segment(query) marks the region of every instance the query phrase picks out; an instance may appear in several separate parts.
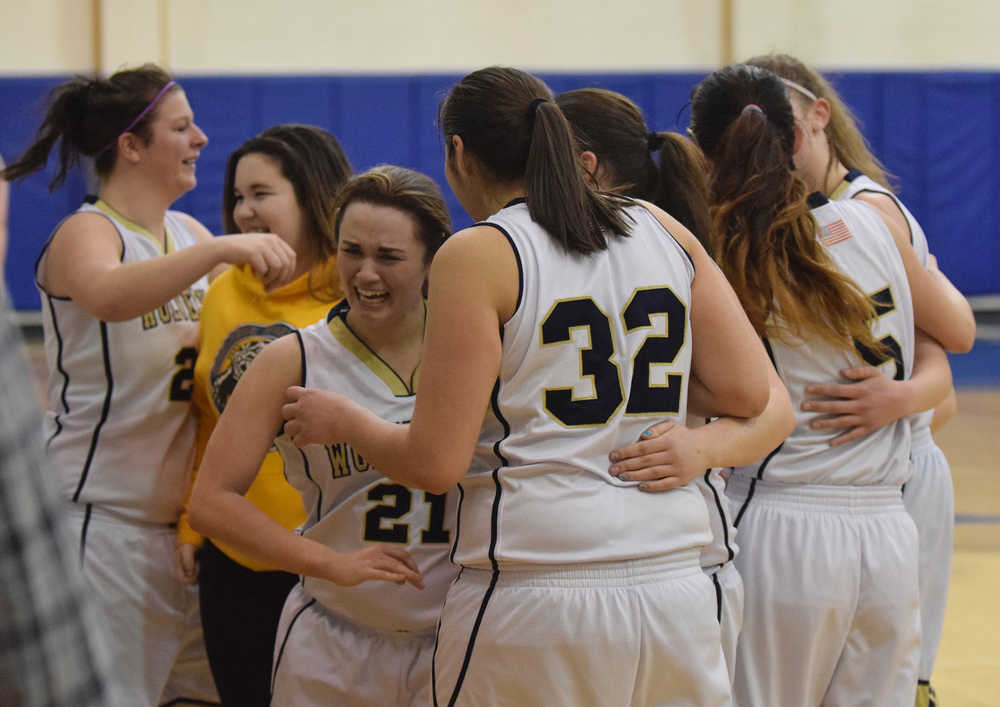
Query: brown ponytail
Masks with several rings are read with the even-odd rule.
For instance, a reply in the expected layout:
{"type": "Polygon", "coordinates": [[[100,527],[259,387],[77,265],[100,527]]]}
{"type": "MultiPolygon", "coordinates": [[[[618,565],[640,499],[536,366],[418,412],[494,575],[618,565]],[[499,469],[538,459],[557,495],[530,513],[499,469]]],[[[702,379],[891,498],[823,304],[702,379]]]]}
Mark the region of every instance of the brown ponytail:
{"type": "Polygon", "coordinates": [[[532,75],[511,68],[491,67],[470,73],[453,87],[439,108],[439,122],[451,156],[451,137],[459,134],[468,153],[499,183],[523,182],[531,218],[568,252],[586,254],[607,248],[606,234],[628,236],[626,218],[619,202],[600,196],[592,190],[579,163],[569,124],[545,84],[532,75]]]}
{"type": "MultiPolygon", "coordinates": [[[[105,176],[111,172],[117,158],[117,138],[171,80],[170,76],[156,65],[147,64],[135,69],[121,71],[106,79],[79,76],[57,87],[50,93],[47,112],[33,142],[19,159],[2,172],[6,180],[17,180],[43,169],[55,144],[59,142],[59,168],[48,189],[53,190],[61,185],[70,169],[77,165],[81,156],[94,157],[97,175],[105,176]]],[[[151,136],[151,125],[156,113],[155,107],[128,131],[148,142],[151,136]]]]}
{"type": "Polygon", "coordinates": [[[791,161],[794,145],[794,119],[783,84],[775,74],[759,68],[737,65],[716,71],[696,87],[692,101],[692,132],[713,168],[710,182],[711,218],[710,251],[732,284],[758,334],[783,340],[817,338],[849,352],[855,349],[855,341],[878,352],[885,349],[873,336],[869,325],[876,315],[873,304],[851,279],[838,270],[817,239],[817,225],[806,202],[806,186],[792,171],[791,161]]]}
{"type": "Polygon", "coordinates": [[[624,95],[603,89],[583,88],[558,94],[556,101],[571,124],[578,152],[592,151],[614,185],[608,191],[652,202],[664,209],[702,240],[706,239],[709,220],[707,198],[707,169],[703,158],[696,146],[684,137],[670,132],[650,132],[638,106],[624,95]]]}

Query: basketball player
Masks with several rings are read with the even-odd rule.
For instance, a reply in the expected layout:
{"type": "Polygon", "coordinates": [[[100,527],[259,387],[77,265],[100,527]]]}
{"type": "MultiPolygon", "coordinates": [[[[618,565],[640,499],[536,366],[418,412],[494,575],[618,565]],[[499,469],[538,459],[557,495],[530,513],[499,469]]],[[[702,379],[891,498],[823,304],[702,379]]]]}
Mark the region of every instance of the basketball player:
{"type": "MultiPolygon", "coordinates": [[[[870,152],[851,113],[829,82],[798,60],[786,55],[770,55],[753,58],[749,63],[771,69],[785,80],[796,119],[809,129],[803,131],[804,147],[796,157],[797,169],[810,186],[834,199],[862,199],[886,212],[890,218],[904,219],[914,251],[924,266],[933,263],[924,230],[891,189],[884,168],[870,152]]],[[[934,704],[930,679],[942,632],[950,573],[954,526],[954,497],[949,464],[931,436],[931,425],[944,422],[930,410],[911,417],[913,474],[903,490],[904,503],[917,526],[920,543],[920,606],[922,635],[917,707],[934,704]]],[[[845,432],[832,440],[840,444],[864,433],[884,419],[890,421],[919,409],[912,404],[890,407],[880,401],[896,402],[900,395],[883,396],[865,395],[873,385],[891,386],[880,373],[868,369],[858,373],[869,386],[850,385],[806,391],[821,396],[847,399],[848,403],[814,401],[816,412],[842,413],[838,417],[816,422],[845,432]],[[874,414],[882,416],[871,421],[862,416],[874,414]]],[[[939,355],[940,365],[947,369],[947,358],[939,355]]]]}
{"type": "Polygon", "coordinates": [[[111,704],[132,707],[188,699],[212,701],[216,698],[201,638],[196,591],[181,584],[173,571],[176,527],[191,466],[195,431],[190,402],[199,310],[210,270],[225,263],[249,263],[272,286],[286,281],[294,266],[294,252],[275,235],[253,234],[215,239],[192,218],[167,208],[196,184],[195,163],[207,139],[197,126],[183,90],[158,67],[149,64],[102,79],[77,78],[56,88],[35,142],[3,175],[14,180],[44,168],[55,142],[60,142],[60,166],[51,186],[57,187],[81,156],[95,157],[100,183],[97,203],[84,205],[58,225],[36,264],[36,281],[42,296],[45,345],[49,371],[46,428],[52,465],[60,472],[82,568],[110,637],[116,680],[112,685],[111,704]]]}
{"type": "Polygon", "coordinates": [[[304,575],[286,601],[279,626],[273,667],[273,705],[426,705],[430,700],[434,628],[455,569],[448,561],[456,494],[430,494],[389,481],[353,447],[342,444],[295,448],[284,434],[275,441],[290,482],[302,495],[308,516],[300,535],[277,523],[244,497],[279,429],[286,388],[297,384],[337,392],[363,402],[394,423],[406,423],[412,414],[425,320],[423,293],[431,258],[451,230],[447,209],[438,187],[426,176],[398,167],[382,166],[349,180],[338,197],[334,226],[338,246],[337,267],[347,297],[317,323],[266,346],[237,385],[209,441],[191,501],[191,520],[197,529],[266,564],[304,575]],[[399,587],[383,581],[353,586],[372,579],[413,584],[399,587]]]}
{"type": "Polygon", "coordinates": [[[384,473],[402,483],[441,493],[459,483],[460,505],[452,558],[463,568],[450,590],[442,613],[434,662],[434,703],[460,705],[535,704],[605,705],[662,704],[731,704],[712,585],[699,566],[699,550],[712,537],[705,504],[698,490],[688,485],[663,494],[647,494],[607,473],[607,454],[658,420],[684,420],[690,382],[698,376],[702,402],[716,414],[758,416],[768,403],[767,357],[726,283],[691,233],[658,208],[598,195],[588,186],[565,118],[543,82],[519,70],[493,67],[469,74],[453,87],[438,111],[446,146],[446,175],[465,210],[483,222],[452,237],[435,258],[431,273],[427,339],[421,385],[411,425],[395,425],[345,397],[297,387],[289,390],[285,430],[295,443],[345,439],[384,473]]]}
{"type": "MultiPolygon", "coordinates": [[[[800,411],[794,434],[760,463],[735,469],[726,492],[737,504],[741,551],[736,561],[746,586],[746,611],[737,653],[734,695],[739,704],[853,705],[862,704],[909,704],[914,698],[919,640],[916,531],[902,505],[900,489],[908,477],[909,425],[902,420],[838,448],[828,445],[831,433],[810,429],[811,414],[800,411]]],[[[918,262],[904,231],[861,202],[830,202],[821,194],[806,198],[806,185],[791,172],[792,159],[803,142],[782,81],[768,70],[740,65],[718,70],[697,86],[692,99],[692,133],[712,165],[713,252],[733,285],[797,405],[803,401],[805,385],[836,380],[840,370],[874,357],[902,380],[910,377],[915,346],[914,323],[952,348],[971,347],[973,330],[948,307],[948,289],[918,262]]]]}
{"type": "MultiPolygon", "coordinates": [[[[732,679],[737,638],[742,620],[743,586],[733,563],[738,547],[720,467],[752,463],[774,449],[756,445],[772,436],[759,434],[761,425],[777,425],[775,433],[781,440],[790,433],[796,423],[783,385],[772,368],[768,371],[771,385],[768,411],[751,421],[719,420],[705,427],[689,405],[688,424],[699,428],[695,431],[673,423],[653,427],[643,435],[643,440],[613,452],[611,473],[623,479],[641,481],[643,490],[667,490],[693,481],[703,496],[711,518],[712,541],[701,550],[701,567],[713,581],[727,667],[732,679]],[[715,454],[714,461],[699,456],[690,464],[688,450],[715,454]]],[[[652,200],[703,240],[708,232],[707,166],[697,148],[680,134],[650,132],[638,107],[627,97],[605,89],[585,88],[561,93],[555,98],[571,125],[582,164],[599,189],[652,200]]]]}

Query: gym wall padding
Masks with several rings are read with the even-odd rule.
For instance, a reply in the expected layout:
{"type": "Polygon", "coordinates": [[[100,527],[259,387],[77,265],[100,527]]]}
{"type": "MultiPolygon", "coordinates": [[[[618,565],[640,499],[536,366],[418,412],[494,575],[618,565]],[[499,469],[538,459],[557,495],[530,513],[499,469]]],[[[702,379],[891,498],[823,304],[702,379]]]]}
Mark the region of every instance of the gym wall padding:
{"type": "MultiPolygon", "coordinates": [[[[856,114],[876,153],[897,177],[900,195],[923,225],[941,267],[966,295],[1000,293],[1000,229],[994,205],[1000,204],[1000,102],[1000,72],[850,72],[829,75],[856,114]]],[[[341,142],[355,170],[360,171],[379,163],[394,163],[424,171],[440,183],[448,199],[457,229],[470,222],[444,182],[442,142],[436,127],[436,111],[441,99],[457,75],[421,75],[417,76],[225,76],[181,78],[199,124],[211,138],[198,163],[199,187],[178,201],[175,208],[189,212],[215,233],[221,228],[220,199],[226,158],[242,141],[269,126],[283,122],[311,123],[330,129],[341,142]]],[[[77,171],[54,195],[46,191],[53,173],[54,154],[48,170],[11,187],[10,242],[5,276],[15,305],[20,310],[38,309],[40,303],[32,281],[34,261],[50,231],[84,196],[84,180],[77,171]]],[[[564,74],[543,76],[555,92],[586,86],[600,86],[627,94],[642,108],[651,127],[661,130],[683,130],[689,122],[688,100],[691,88],[704,74],[564,74]]],[[[47,91],[68,77],[0,78],[0,98],[5,124],[0,136],[0,153],[10,163],[26,146],[40,123],[47,91]]]]}

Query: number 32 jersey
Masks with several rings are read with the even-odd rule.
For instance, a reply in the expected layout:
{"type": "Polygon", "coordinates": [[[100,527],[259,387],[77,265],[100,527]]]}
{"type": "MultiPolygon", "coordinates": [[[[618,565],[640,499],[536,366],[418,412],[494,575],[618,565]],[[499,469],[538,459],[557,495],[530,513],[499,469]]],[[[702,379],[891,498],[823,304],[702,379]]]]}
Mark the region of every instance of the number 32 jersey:
{"type": "Polygon", "coordinates": [[[685,420],[691,349],[689,310],[694,269],[689,256],[646,208],[630,204],[625,210],[632,222],[629,237],[609,237],[608,249],[585,256],[567,254],[531,219],[526,204],[519,199],[484,222],[506,234],[517,257],[521,277],[519,298],[514,315],[503,325],[501,368],[468,475],[460,482],[461,498],[454,561],[466,566],[501,569],[525,565],[583,564],[662,556],[703,546],[711,537],[707,510],[700,492],[692,485],[664,493],[649,494],[608,474],[610,450],[638,440],[644,430],[660,420],[685,420]]]}
{"type": "MultiPolygon", "coordinates": [[[[48,370],[48,403],[45,422],[50,460],[59,470],[64,494],[75,503],[95,505],[132,520],[164,524],[176,522],[182,509],[194,456],[195,424],[190,403],[201,305],[208,283],[204,276],[157,309],[125,321],[104,323],[82,309],[73,300],[48,293],[41,283],[48,251],[46,245],[36,265],[36,283],[42,296],[44,337],[48,370]]],[[[165,218],[166,243],[122,216],[100,199],[95,205],[85,204],[77,212],[100,214],[110,220],[121,237],[122,264],[146,261],[195,244],[198,240],[178,213],[167,211],[165,218]]]]}
{"type": "MultiPolygon", "coordinates": [[[[286,478],[301,493],[308,517],[300,533],[339,552],[354,552],[372,544],[390,544],[406,549],[419,567],[426,588],[422,589],[373,580],[354,587],[344,587],[309,576],[303,579],[304,589],[332,612],[368,628],[390,632],[416,632],[435,627],[448,589],[458,570],[448,559],[455,511],[455,491],[438,495],[406,487],[383,476],[347,444],[309,445],[299,450],[283,434],[274,442],[284,461],[286,478]]],[[[327,317],[298,332],[303,353],[303,386],[343,394],[390,422],[407,423],[411,418],[415,398],[413,381],[404,381],[354,334],[345,320],[349,307],[345,300],[333,307],[327,317]]]]}

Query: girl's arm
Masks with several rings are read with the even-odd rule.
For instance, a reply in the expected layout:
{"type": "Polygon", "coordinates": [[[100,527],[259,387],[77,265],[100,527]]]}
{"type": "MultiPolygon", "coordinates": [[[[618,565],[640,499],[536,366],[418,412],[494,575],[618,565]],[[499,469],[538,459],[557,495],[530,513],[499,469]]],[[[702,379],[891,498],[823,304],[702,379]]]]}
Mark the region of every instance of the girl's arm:
{"type": "MultiPolygon", "coordinates": [[[[611,452],[609,473],[624,480],[641,481],[639,488],[646,491],[666,491],[685,485],[709,468],[749,465],[760,460],[777,447],[795,428],[795,416],[787,391],[773,367],[768,366],[769,402],[761,416],[750,418],[721,417],[699,427],[690,427],[674,422],[658,423],[644,432],[642,440],[611,452]]],[[[692,379],[692,387],[701,384],[692,379]]]]}
{"type": "Polygon", "coordinates": [[[191,498],[189,511],[192,528],[206,536],[216,538],[268,565],[298,574],[316,577],[349,587],[373,578],[400,583],[406,581],[422,589],[421,574],[407,551],[389,546],[375,545],[354,553],[340,553],[322,544],[290,531],[252,504],[244,495],[254,480],[272,441],[281,428],[281,408],[286,388],[301,381],[300,345],[296,335],[288,335],[266,346],[254,360],[237,385],[213,432],[203,457],[191,498]]]}
{"type": "Polygon", "coordinates": [[[837,446],[850,442],[905,416],[933,408],[947,398],[952,387],[951,369],[945,352],[937,342],[918,329],[916,333],[913,374],[908,380],[898,381],[891,379],[877,367],[858,367],[840,371],[843,377],[854,382],[842,384],[811,384],[806,387],[805,394],[827,399],[806,399],[801,406],[803,410],[827,414],[810,422],[811,429],[836,429],[844,431],[829,442],[830,446],[837,446]]]}
{"type": "Polygon", "coordinates": [[[902,259],[910,287],[913,306],[915,326],[938,340],[945,350],[955,353],[964,353],[970,350],[975,340],[975,319],[968,301],[940,271],[926,268],[919,260],[909,241],[909,227],[894,201],[884,194],[864,193],[855,198],[874,207],[890,230],[902,259]]]}
{"type": "Polygon", "coordinates": [[[213,238],[159,257],[134,263],[122,263],[122,241],[114,225],[105,216],[95,213],[78,213],[69,217],[57,231],[48,247],[44,273],[39,273],[46,290],[56,296],[71,298],[88,313],[103,321],[125,321],[153,310],[167,302],[220,263],[250,264],[266,284],[277,285],[287,280],[294,271],[295,253],[285,242],[273,234],[244,234],[213,238]]]}
{"type": "Polygon", "coordinates": [[[450,236],[435,256],[431,268],[428,313],[422,359],[420,389],[410,425],[389,424],[361,406],[345,398],[299,388],[289,389],[289,401],[283,409],[287,432],[298,445],[346,440],[382,473],[406,485],[438,493],[446,492],[466,474],[500,367],[501,355],[500,328],[514,313],[518,292],[518,269],[513,249],[502,233],[491,227],[477,226],[450,236]]]}

